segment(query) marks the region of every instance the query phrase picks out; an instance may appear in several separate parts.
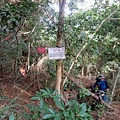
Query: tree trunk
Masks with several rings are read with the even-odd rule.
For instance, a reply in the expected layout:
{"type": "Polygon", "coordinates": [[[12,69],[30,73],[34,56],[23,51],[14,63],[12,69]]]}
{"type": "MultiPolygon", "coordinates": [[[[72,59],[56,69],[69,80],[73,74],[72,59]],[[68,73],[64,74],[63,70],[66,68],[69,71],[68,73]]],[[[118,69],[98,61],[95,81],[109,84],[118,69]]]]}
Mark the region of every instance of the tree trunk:
{"type": "MultiPolygon", "coordinates": [[[[57,40],[56,45],[57,47],[61,47],[62,46],[62,42],[63,28],[63,23],[64,15],[64,11],[66,0],[59,0],[59,22],[58,29],[57,40]]],[[[58,90],[59,95],[60,93],[60,88],[62,80],[61,66],[62,60],[57,60],[56,71],[56,82],[55,89],[58,90]]]]}

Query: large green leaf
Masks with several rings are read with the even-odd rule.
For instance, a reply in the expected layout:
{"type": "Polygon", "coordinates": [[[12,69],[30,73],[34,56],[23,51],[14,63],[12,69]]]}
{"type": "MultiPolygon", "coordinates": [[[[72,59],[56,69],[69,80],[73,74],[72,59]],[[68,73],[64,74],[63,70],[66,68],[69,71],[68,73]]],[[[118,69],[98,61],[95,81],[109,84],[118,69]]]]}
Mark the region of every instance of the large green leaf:
{"type": "Polygon", "coordinates": [[[78,115],[78,116],[85,117],[87,108],[86,107],[86,103],[82,103],[80,106],[80,111],[78,115]]]}
{"type": "Polygon", "coordinates": [[[59,100],[55,100],[55,102],[56,106],[57,106],[63,110],[66,109],[64,107],[64,103],[58,99],[59,100]]]}
{"type": "Polygon", "coordinates": [[[75,117],[75,112],[74,111],[70,111],[70,115],[73,120],[75,117]]]}
{"type": "Polygon", "coordinates": [[[68,111],[64,111],[63,113],[65,118],[70,118],[71,116],[70,117],[70,112],[68,111]]]}
{"type": "Polygon", "coordinates": [[[14,120],[14,114],[11,114],[9,118],[9,120],[14,120]]]}
{"type": "Polygon", "coordinates": [[[47,110],[51,113],[55,115],[55,113],[53,109],[47,108],[47,110]]]}
{"type": "Polygon", "coordinates": [[[40,108],[43,108],[43,103],[44,103],[42,98],[40,101],[40,108]]]}
{"type": "Polygon", "coordinates": [[[40,100],[40,97],[31,97],[33,98],[29,98],[32,100],[40,100]]]}
{"type": "Polygon", "coordinates": [[[63,115],[62,111],[60,114],[60,111],[57,115],[56,113],[54,120],[62,120],[63,115]]]}
{"type": "Polygon", "coordinates": [[[81,107],[82,111],[86,112],[87,108],[86,107],[86,103],[82,103],[81,105],[80,103],[80,109],[81,107]]]}
{"type": "Polygon", "coordinates": [[[53,118],[55,116],[52,114],[48,114],[44,115],[45,116],[41,119],[46,119],[53,118]]]}

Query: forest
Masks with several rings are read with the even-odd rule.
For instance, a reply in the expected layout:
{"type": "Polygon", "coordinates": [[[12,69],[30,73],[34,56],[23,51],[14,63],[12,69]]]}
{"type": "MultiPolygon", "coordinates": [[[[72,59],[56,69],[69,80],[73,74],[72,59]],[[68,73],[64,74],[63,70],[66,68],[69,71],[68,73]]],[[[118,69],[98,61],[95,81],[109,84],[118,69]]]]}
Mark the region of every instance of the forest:
{"type": "Polygon", "coordinates": [[[83,0],[1,0],[0,3],[0,76],[0,120],[119,120],[120,108],[120,36],[120,0],[89,0],[91,1],[83,0]],[[107,81],[109,88],[105,91],[104,95],[108,97],[106,102],[102,98],[103,93],[99,96],[99,84],[93,91],[93,88],[99,75],[107,81]]]}

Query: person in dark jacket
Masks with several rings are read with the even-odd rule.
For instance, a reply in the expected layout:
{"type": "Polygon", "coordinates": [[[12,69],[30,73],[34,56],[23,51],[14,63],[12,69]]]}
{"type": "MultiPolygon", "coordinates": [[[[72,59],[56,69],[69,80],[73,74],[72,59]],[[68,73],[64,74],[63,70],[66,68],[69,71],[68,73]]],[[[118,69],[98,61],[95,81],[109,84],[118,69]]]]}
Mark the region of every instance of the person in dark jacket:
{"type": "Polygon", "coordinates": [[[98,90],[100,94],[103,93],[105,93],[101,96],[104,101],[107,102],[107,98],[106,93],[109,89],[109,87],[107,81],[106,81],[104,76],[102,75],[101,75],[97,77],[96,80],[95,84],[92,86],[92,90],[94,90],[97,86],[98,88],[98,90]]]}

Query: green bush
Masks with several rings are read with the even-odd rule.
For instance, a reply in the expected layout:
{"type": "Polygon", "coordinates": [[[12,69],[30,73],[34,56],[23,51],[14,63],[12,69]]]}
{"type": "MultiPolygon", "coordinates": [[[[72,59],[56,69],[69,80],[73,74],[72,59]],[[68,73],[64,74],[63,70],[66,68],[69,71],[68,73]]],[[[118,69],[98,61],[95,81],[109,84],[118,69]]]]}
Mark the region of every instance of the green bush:
{"type": "Polygon", "coordinates": [[[86,103],[79,104],[76,100],[71,100],[66,103],[66,104],[62,101],[61,96],[56,92],[58,91],[54,90],[46,88],[45,90],[43,89],[41,89],[41,91],[36,93],[36,96],[31,98],[33,100],[38,100],[40,101],[38,106],[32,105],[34,104],[27,105],[28,109],[29,109],[30,113],[25,113],[24,115],[26,120],[36,120],[40,119],[45,120],[76,120],[93,120],[90,114],[90,109],[88,108],[87,107],[86,103]]]}

